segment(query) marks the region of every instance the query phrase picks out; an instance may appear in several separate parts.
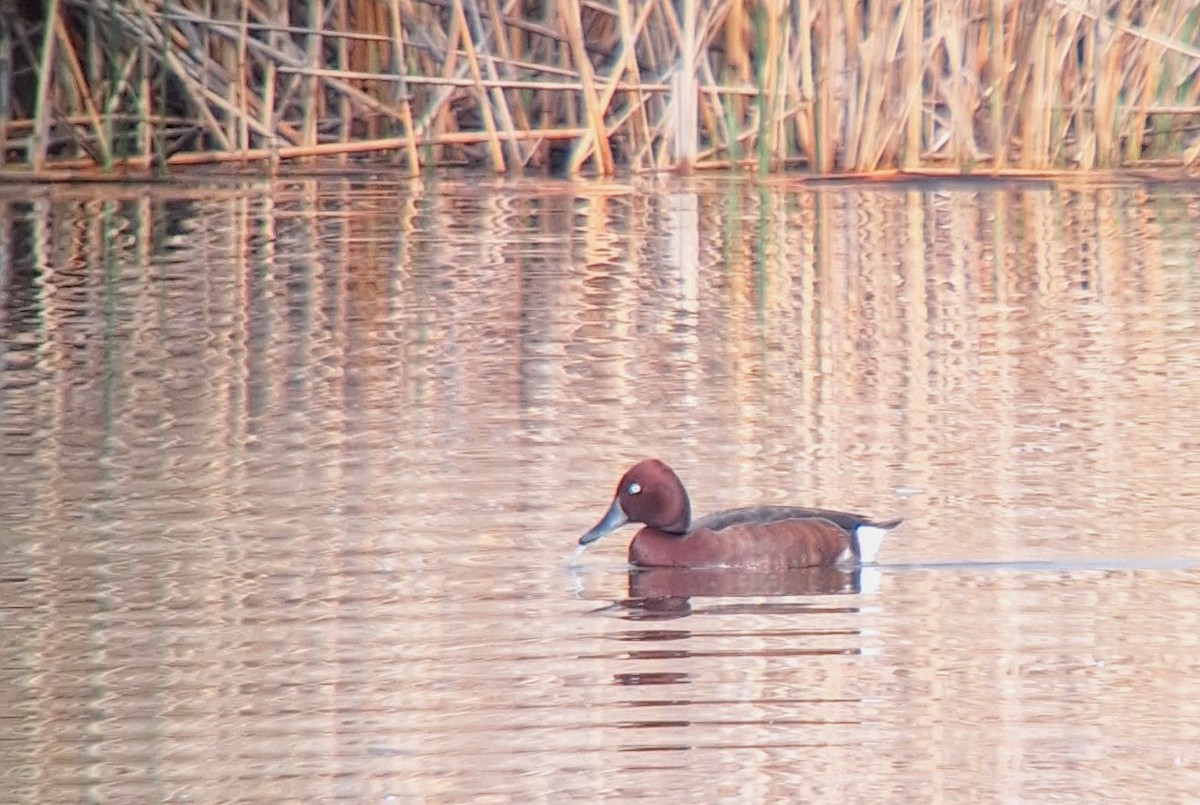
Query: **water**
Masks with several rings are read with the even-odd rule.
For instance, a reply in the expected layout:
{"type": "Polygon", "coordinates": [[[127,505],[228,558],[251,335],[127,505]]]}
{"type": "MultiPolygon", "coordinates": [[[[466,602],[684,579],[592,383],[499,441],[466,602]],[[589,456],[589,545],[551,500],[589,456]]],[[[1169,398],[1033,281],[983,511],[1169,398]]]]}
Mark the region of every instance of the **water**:
{"type": "Polygon", "coordinates": [[[769,801],[1192,800],[1200,789],[1200,459],[1199,197],[1191,186],[918,185],[887,188],[702,179],[689,184],[556,183],[460,177],[419,185],[381,176],[149,186],[0,188],[0,802],[284,802],[769,801]],[[906,520],[884,545],[877,569],[778,574],[629,572],[623,561],[628,528],[577,554],[573,541],[602,515],[621,471],[646,454],[671,462],[688,485],[696,512],[769,501],[856,509],[906,520]]]}

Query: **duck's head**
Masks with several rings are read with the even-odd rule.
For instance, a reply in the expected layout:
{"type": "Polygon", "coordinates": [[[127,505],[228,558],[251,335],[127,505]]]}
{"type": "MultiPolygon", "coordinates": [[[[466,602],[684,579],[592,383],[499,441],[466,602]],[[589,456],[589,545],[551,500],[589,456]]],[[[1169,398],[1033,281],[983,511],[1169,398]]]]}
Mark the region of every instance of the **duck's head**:
{"type": "Polygon", "coordinates": [[[670,467],[658,459],[646,459],[636,464],[625,473],[619,483],[611,505],[603,519],[579,539],[579,545],[587,545],[628,522],[640,523],[663,532],[682,535],[688,531],[690,524],[690,502],[682,482],[670,467]]]}

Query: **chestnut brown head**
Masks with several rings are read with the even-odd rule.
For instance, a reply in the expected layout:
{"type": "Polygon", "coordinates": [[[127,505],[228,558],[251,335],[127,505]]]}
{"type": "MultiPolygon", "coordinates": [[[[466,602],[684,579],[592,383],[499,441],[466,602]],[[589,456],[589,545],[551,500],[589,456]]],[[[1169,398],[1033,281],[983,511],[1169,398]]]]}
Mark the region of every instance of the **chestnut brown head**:
{"type": "Polygon", "coordinates": [[[609,509],[600,522],[581,537],[578,544],[587,545],[628,522],[640,523],[666,533],[683,535],[690,527],[690,502],[681,481],[671,468],[658,459],[646,459],[631,467],[621,479],[609,509]]]}

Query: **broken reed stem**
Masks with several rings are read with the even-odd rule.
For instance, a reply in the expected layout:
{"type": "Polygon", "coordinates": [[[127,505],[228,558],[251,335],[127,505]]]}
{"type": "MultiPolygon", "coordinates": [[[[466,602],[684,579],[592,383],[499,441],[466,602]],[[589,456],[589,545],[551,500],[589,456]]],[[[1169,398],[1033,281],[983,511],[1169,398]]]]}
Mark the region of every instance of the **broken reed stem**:
{"type": "Polygon", "coordinates": [[[251,160],[266,152],[280,159],[377,151],[392,142],[412,173],[425,164],[489,163],[497,171],[552,163],[552,150],[538,143],[570,143],[565,170],[576,174],[590,158],[598,174],[614,173],[619,158],[636,170],[676,169],[689,163],[738,164],[742,153],[755,153],[760,171],[797,163],[817,172],[951,169],[1136,166],[1154,158],[1192,165],[1200,156],[1200,49],[1193,44],[1198,20],[1190,0],[1126,0],[1101,10],[1080,0],[1054,0],[1039,8],[996,0],[963,0],[956,4],[903,0],[894,7],[840,0],[585,0],[316,0],[302,7],[283,0],[105,0],[48,0],[44,18],[13,18],[4,98],[15,98],[3,123],[5,147],[35,168],[74,164],[85,151],[97,165],[161,162],[251,160]],[[166,126],[167,110],[181,110],[192,132],[166,126]],[[180,149],[212,149],[210,157],[173,154],[180,149]],[[37,82],[13,83],[34,73],[37,82]]]}
{"type": "MultiPolygon", "coordinates": [[[[301,145],[272,148],[241,149],[223,152],[219,151],[188,152],[176,154],[167,161],[169,166],[179,167],[211,164],[260,162],[276,159],[291,159],[361,154],[375,152],[394,151],[405,148],[407,137],[393,137],[367,141],[334,142],[310,146],[301,145]]],[[[555,128],[512,132],[512,136],[523,141],[547,141],[572,140],[584,135],[584,128],[563,129],[555,128]]],[[[440,134],[427,140],[428,145],[471,145],[488,142],[489,134],[478,131],[461,131],[440,134]]],[[[66,170],[81,170],[95,165],[88,157],[57,161],[54,167],[66,170]]],[[[149,168],[148,162],[140,158],[129,158],[115,161],[114,167],[133,170],[149,168]]]]}

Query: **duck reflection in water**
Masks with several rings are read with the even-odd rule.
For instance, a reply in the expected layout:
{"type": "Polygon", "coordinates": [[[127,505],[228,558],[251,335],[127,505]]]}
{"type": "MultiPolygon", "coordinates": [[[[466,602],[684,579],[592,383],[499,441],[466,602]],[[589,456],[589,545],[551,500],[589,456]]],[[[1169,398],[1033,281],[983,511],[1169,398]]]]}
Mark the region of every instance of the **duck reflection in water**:
{"type": "MultiPolygon", "coordinates": [[[[785,596],[841,596],[875,592],[879,583],[879,570],[872,567],[822,567],[818,566],[766,572],[729,568],[676,568],[670,567],[632,568],[628,575],[628,597],[622,606],[634,620],[670,619],[692,613],[691,598],[728,599],[785,596]]],[[[777,614],[793,610],[809,613],[814,611],[814,602],[772,601],[723,605],[720,610],[727,614],[734,608],[751,610],[761,614],[777,614]]],[[[833,608],[851,610],[856,606],[848,604],[833,608]]],[[[820,608],[829,611],[829,605],[820,608]]]]}

